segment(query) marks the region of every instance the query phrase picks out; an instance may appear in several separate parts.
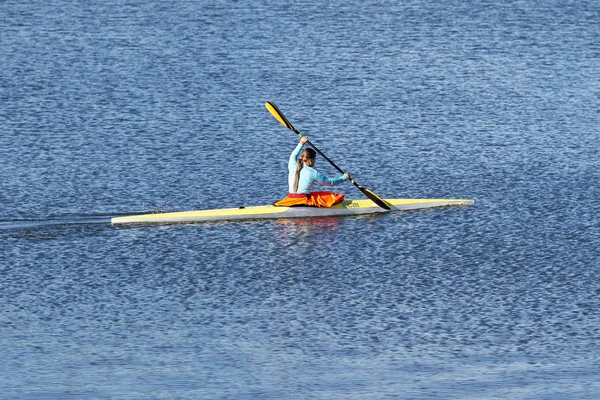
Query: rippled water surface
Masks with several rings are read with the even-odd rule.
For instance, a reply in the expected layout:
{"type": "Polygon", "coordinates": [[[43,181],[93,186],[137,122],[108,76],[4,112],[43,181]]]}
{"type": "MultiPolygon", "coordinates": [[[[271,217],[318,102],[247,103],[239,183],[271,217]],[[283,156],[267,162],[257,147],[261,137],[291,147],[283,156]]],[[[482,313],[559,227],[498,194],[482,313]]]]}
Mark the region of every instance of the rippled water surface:
{"type": "MultiPolygon", "coordinates": [[[[600,399],[600,205],[600,4],[592,1],[380,1],[304,2],[170,1],[42,2],[0,1],[0,347],[0,398],[19,399],[600,399]],[[473,198],[476,206],[361,217],[124,227],[110,226],[110,217],[146,211],[182,210],[267,204],[286,194],[286,160],[298,138],[272,118],[262,104],[273,99],[292,122],[360,183],[386,198],[473,198]]],[[[362,198],[360,191],[348,184],[337,187],[349,198],[362,198]]],[[[330,176],[336,172],[320,158],[316,166],[330,176]]]]}

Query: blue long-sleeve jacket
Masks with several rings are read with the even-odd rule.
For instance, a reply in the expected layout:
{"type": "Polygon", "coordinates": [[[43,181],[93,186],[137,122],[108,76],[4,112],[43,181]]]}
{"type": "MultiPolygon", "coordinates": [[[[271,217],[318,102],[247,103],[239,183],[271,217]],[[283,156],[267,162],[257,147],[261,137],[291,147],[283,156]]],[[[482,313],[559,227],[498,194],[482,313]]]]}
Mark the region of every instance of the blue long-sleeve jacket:
{"type": "MultiPolygon", "coordinates": [[[[298,184],[298,189],[296,193],[303,193],[307,194],[310,193],[310,187],[316,182],[322,185],[331,186],[339,184],[346,180],[344,174],[336,178],[328,178],[314,168],[304,165],[300,172],[298,184]]],[[[295,193],[293,191],[297,164],[303,145],[299,143],[290,156],[288,164],[288,173],[289,193],[295,193]]]]}

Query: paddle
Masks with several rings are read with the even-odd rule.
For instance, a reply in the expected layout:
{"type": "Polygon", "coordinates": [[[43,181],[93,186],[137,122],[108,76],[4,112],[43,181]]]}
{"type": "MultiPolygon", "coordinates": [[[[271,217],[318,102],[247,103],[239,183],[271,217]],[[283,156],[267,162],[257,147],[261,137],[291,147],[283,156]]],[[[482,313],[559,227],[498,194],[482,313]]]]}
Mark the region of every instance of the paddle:
{"type": "MultiPolygon", "coordinates": [[[[265,106],[270,113],[283,125],[295,133],[301,138],[305,136],[293,127],[293,126],[281,112],[273,102],[269,101],[264,104],[265,106]]],[[[390,207],[379,197],[371,191],[359,185],[352,179],[349,181],[371,200],[380,207],[390,211],[390,207]]],[[[313,144],[309,141],[306,142],[336,169],[343,175],[344,171],[338,167],[335,163],[326,156],[313,144]]]]}

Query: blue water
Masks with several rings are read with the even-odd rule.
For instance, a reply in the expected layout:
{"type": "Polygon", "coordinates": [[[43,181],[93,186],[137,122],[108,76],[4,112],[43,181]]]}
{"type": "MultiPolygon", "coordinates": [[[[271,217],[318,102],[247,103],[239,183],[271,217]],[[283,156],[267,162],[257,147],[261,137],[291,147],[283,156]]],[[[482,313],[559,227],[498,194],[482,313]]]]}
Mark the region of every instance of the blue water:
{"type": "MultiPolygon", "coordinates": [[[[600,399],[600,23],[600,3],[593,1],[409,1],[280,2],[114,0],[99,2],[4,0],[0,10],[0,399],[600,399]],[[476,206],[349,218],[126,227],[110,226],[110,216],[142,212],[269,204],[287,192],[286,162],[298,139],[264,109],[264,101],[274,100],[291,122],[358,182],[385,198],[473,198],[476,206]]],[[[359,190],[348,184],[337,187],[349,198],[363,198],[359,190]]],[[[330,176],[336,172],[321,159],[316,166],[330,176]]]]}

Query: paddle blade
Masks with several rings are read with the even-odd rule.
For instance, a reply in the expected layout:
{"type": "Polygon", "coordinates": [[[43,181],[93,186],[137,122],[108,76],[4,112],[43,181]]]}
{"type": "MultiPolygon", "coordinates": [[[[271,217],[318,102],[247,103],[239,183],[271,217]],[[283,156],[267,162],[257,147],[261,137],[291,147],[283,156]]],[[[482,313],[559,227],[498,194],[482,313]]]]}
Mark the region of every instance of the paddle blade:
{"type": "Polygon", "coordinates": [[[386,202],[371,191],[355,183],[355,186],[357,186],[361,192],[371,200],[377,205],[382,208],[386,210],[391,210],[391,209],[386,202]]]}
{"type": "Polygon", "coordinates": [[[285,117],[273,102],[269,101],[265,103],[265,106],[270,113],[283,125],[287,128],[293,131],[299,135],[301,138],[302,136],[285,117]]]}

